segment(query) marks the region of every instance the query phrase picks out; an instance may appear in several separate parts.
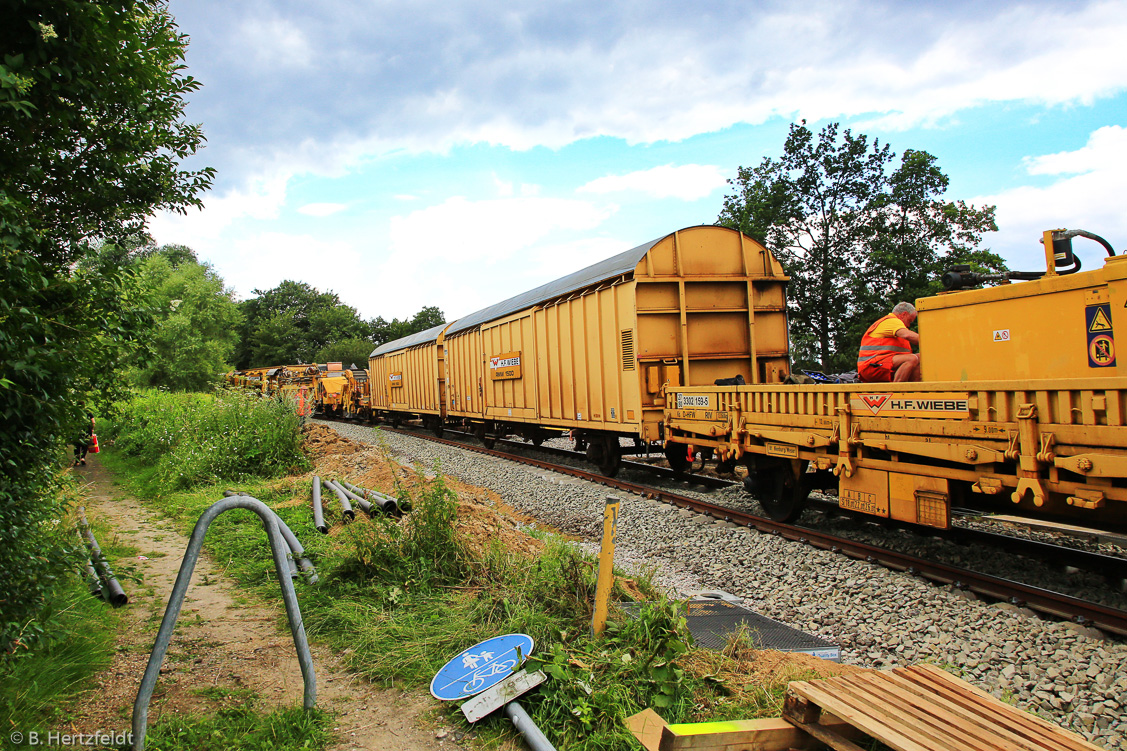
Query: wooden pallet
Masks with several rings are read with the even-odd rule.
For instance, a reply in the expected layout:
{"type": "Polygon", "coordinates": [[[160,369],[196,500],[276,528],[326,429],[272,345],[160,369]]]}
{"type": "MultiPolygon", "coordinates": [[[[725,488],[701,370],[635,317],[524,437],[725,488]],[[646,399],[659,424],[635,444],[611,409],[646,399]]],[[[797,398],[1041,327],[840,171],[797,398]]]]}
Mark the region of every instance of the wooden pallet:
{"type": "Polygon", "coordinates": [[[837,751],[863,751],[860,747],[820,721],[822,713],[828,713],[896,751],[1100,751],[1098,747],[1074,734],[1036,716],[1017,709],[933,666],[923,664],[889,671],[870,671],[809,682],[792,682],[788,688],[784,709],[784,718],[837,751]]]}

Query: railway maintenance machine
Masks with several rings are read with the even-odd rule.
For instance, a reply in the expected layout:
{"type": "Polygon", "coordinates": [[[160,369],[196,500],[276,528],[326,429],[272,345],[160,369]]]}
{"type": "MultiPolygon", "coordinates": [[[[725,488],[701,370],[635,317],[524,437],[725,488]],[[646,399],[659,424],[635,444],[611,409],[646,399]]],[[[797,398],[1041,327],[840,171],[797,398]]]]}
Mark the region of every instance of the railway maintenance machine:
{"type": "MultiPolygon", "coordinates": [[[[1119,373],[1116,330],[1127,326],[1127,256],[1117,255],[1106,241],[1087,231],[1050,230],[1043,234],[1047,270],[984,276],[958,267],[943,278],[949,291],[917,301],[922,382],[902,384],[692,386],[666,385],[663,437],[668,447],[688,444],[716,458],[723,468],[747,465],[747,484],[773,519],[788,522],[798,517],[812,489],[836,489],[841,508],[915,524],[944,528],[950,525],[952,504],[1000,506],[1023,515],[1065,519],[1078,523],[1122,525],[1127,521],[1127,377],[1119,373]],[[1084,271],[1071,246],[1077,235],[1099,241],[1108,252],[1100,268],[1084,271]],[[999,282],[996,286],[973,289],[984,282],[999,282]]],[[[666,451],[670,457],[685,457],[684,450],[666,451]]],[[[1127,346],[1127,330],[1117,339],[1127,346]]]]}

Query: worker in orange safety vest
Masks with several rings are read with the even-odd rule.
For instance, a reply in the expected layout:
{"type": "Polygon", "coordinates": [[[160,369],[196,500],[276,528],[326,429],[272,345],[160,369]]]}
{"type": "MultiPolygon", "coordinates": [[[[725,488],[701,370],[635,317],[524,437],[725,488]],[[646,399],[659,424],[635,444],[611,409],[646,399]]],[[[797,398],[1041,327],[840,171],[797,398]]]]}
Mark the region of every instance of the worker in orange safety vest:
{"type": "Polygon", "coordinates": [[[911,303],[900,302],[893,309],[891,313],[876,321],[863,335],[858,360],[858,373],[860,381],[865,383],[921,381],[919,354],[912,353],[912,344],[918,345],[920,336],[908,328],[917,319],[917,311],[911,303]]]}

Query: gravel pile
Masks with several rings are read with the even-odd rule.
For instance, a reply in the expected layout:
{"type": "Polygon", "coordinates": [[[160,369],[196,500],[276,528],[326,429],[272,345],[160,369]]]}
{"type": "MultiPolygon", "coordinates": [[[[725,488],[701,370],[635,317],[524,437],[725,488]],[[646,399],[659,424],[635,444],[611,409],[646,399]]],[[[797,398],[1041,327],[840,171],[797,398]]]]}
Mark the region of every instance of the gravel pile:
{"type": "MultiPolygon", "coordinates": [[[[656,568],[655,580],[672,593],[684,595],[707,589],[723,589],[746,599],[748,608],[841,645],[842,661],[874,668],[888,668],[929,661],[953,671],[989,692],[1072,730],[1107,749],[1127,748],[1127,644],[1101,639],[1099,633],[1073,624],[1042,621],[1030,612],[1005,604],[986,604],[967,594],[913,577],[633,496],[622,496],[615,561],[623,566],[656,568]]],[[[382,438],[402,463],[441,461],[442,471],[499,493],[505,502],[560,530],[593,540],[601,536],[602,515],[607,489],[584,481],[407,436],[385,433],[382,438]]],[[[355,440],[375,443],[375,433],[367,426],[332,424],[341,433],[355,440]]],[[[717,503],[718,493],[705,496],[717,503]]]]}

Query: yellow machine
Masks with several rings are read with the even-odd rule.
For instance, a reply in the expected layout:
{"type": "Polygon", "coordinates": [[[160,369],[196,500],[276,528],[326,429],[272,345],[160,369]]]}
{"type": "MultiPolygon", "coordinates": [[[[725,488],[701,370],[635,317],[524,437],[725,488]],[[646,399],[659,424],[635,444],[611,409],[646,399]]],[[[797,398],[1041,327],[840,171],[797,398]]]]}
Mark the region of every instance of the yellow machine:
{"type": "MultiPolygon", "coordinates": [[[[684,456],[685,444],[714,455],[729,467],[738,462],[749,466],[748,484],[772,517],[786,521],[798,516],[812,488],[836,488],[843,508],[912,523],[943,528],[949,526],[952,503],[977,495],[1032,515],[1068,516],[1081,521],[1127,522],[1127,378],[1118,375],[1113,322],[1127,316],[1127,266],[1123,257],[1111,256],[1101,269],[1084,273],[1064,242],[1079,234],[1059,230],[1045,233],[1048,272],[1011,272],[1005,276],[1027,281],[985,289],[954,292],[917,301],[924,382],[907,384],[664,387],[667,404],[663,429],[671,460],[684,456]],[[1072,266],[1071,273],[1056,273],[1057,265],[1072,266]]],[[[952,287],[983,279],[961,269],[952,287]]]]}
{"type": "Polygon", "coordinates": [[[326,363],[323,368],[318,368],[313,377],[314,401],[315,409],[325,415],[338,415],[342,413],[344,402],[344,393],[348,383],[342,362],[326,363]]]}

